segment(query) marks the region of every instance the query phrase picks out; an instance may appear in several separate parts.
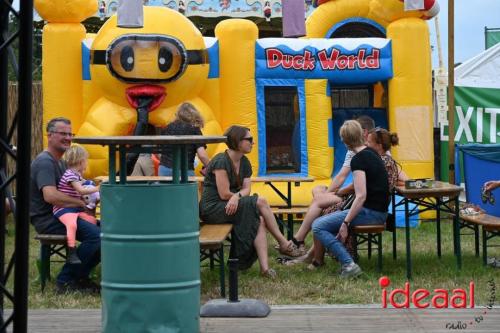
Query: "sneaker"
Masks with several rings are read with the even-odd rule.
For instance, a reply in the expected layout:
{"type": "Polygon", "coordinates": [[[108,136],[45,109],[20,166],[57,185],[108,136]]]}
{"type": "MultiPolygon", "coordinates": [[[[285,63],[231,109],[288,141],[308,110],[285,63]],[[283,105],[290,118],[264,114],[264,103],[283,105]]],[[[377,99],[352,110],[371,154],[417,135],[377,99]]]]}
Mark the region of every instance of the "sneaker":
{"type": "Polygon", "coordinates": [[[342,266],[340,276],[342,278],[348,278],[355,277],[359,276],[362,272],[361,268],[355,262],[351,262],[351,263],[343,265],[342,266]]]}
{"type": "Polygon", "coordinates": [[[80,264],[82,263],[77,254],[77,250],[76,247],[67,247],[66,259],[66,263],[73,264],[80,264]]]}
{"type": "Polygon", "coordinates": [[[78,289],[75,282],[73,281],[69,281],[71,282],[64,283],[56,282],[56,288],[55,290],[56,294],[65,294],[78,291],[78,289]]]}

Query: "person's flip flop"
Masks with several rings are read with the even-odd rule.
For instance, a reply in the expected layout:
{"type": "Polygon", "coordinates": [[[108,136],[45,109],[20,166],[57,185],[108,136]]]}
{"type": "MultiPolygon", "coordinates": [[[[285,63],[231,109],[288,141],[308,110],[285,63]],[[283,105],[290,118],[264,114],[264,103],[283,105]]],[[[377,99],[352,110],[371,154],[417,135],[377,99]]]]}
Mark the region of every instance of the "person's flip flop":
{"type": "Polygon", "coordinates": [[[286,257],[277,257],[276,260],[279,264],[286,265],[289,261],[293,260],[293,259],[286,257]]]}

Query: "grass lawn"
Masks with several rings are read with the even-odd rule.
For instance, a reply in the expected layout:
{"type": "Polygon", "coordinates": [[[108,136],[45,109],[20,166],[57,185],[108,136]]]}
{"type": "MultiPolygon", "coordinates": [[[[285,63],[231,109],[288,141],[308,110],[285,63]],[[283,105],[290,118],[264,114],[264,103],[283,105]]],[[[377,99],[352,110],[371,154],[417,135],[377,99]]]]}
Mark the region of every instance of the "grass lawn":
{"type": "MultiPolygon", "coordinates": [[[[276,250],[272,249],[273,241],[269,238],[271,266],[278,272],[278,279],[272,280],[260,277],[257,263],[247,271],[239,273],[239,298],[256,298],[264,300],[271,305],[280,304],[362,304],[373,303],[380,304],[381,288],[378,284],[378,279],[385,275],[391,279],[391,288],[403,288],[406,278],[404,229],[398,229],[398,257],[395,262],[392,258],[392,234],[387,232],[383,233],[383,273],[376,273],[376,253],[372,253],[372,259],[368,260],[366,252],[360,252],[360,265],[365,273],[355,280],[342,280],[337,275],[339,265],[328,257],[325,266],[313,272],[307,270],[305,265],[285,266],[278,264],[276,260],[278,254],[276,250]]],[[[473,235],[462,235],[462,248],[463,266],[461,271],[456,271],[456,261],[452,252],[452,242],[451,221],[442,221],[442,259],[437,259],[436,248],[435,223],[424,222],[416,229],[412,229],[413,280],[411,282],[411,291],[421,287],[432,291],[439,287],[450,291],[456,288],[468,288],[470,280],[475,282],[475,301],[478,306],[487,304],[490,293],[488,281],[492,279],[500,284],[500,270],[482,266],[482,259],[474,256],[473,235]]],[[[97,308],[101,306],[100,297],[77,294],[59,295],[54,293],[55,285],[54,278],[60,267],[61,263],[52,263],[52,280],[48,282],[44,293],[41,293],[36,262],[39,254],[39,243],[33,239],[35,233],[32,228],[31,233],[29,276],[29,308],[35,309],[46,308],[97,308]]],[[[212,271],[204,267],[201,272],[201,303],[213,298],[219,298],[218,268],[212,271]]],[[[7,259],[10,259],[14,240],[14,226],[9,222],[7,238],[7,259]]],[[[491,248],[488,255],[500,258],[500,248],[491,248]]],[[[5,307],[10,308],[9,300],[5,300],[5,307]]],[[[100,268],[95,274],[100,277],[100,268]]],[[[12,276],[9,282],[12,291],[12,276]]]]}

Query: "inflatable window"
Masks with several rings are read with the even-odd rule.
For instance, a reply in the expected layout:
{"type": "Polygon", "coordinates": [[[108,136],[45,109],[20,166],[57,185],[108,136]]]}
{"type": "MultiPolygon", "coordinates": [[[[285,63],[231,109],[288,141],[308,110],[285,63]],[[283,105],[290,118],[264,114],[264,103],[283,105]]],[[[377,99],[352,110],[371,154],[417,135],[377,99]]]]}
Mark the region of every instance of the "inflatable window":
{"type": "Polygon", "coordinates": [[[297,96],[297,87],[271,86],[273,87],[265,87],[265,108],[266,130],[267,156],[266,155],[267,167],[267,173],[291,173],[300,172],[300,156],[294,152],[294,148],[300,144],[300,137],[298,113],[299,108],[297,96]]]}

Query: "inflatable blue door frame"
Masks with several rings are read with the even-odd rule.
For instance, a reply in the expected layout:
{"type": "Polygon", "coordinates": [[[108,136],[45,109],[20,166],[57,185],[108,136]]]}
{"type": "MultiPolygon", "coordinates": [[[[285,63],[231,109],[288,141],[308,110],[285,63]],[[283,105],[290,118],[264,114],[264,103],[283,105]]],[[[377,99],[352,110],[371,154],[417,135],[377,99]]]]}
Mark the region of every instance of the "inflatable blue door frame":
{"type": "MultiPolygon", "coordinates": [[[[267,158],[266,125],[265,92],[265,87],[275,86],[284,87],[295,87],[297,90],[297,94],[299,109],[300,144],[300,173],[287,173],[286,176],[302,176],[306,177],[308,174],[307,138],[306,131],[306,112],[305,93],[304,80],[278,79],[256,79],[257,118],[258,138],[258,152],[259,164],[258,175],[263,176],[267,174],[267,158]]],[[[281,175],[279,174],[273,173],[273,175],[281,175]]]]}

